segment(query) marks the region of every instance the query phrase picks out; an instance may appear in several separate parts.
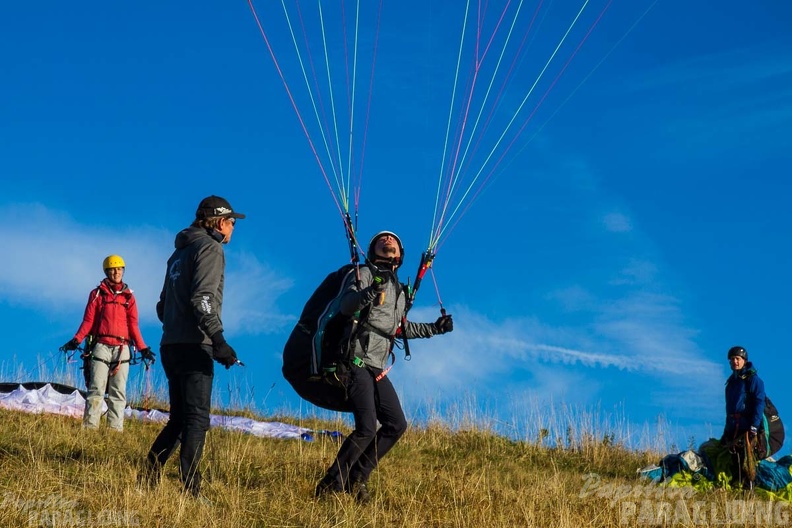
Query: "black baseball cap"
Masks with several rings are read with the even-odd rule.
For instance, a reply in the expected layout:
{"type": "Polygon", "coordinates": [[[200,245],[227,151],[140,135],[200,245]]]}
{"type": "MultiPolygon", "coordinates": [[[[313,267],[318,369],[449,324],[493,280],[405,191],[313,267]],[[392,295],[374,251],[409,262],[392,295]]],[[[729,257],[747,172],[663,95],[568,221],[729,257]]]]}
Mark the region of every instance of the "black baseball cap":
{"type": "Polygon", "coordinates": [[[196,212],[196,219],[202,219],[212,217],[228,217],[240,219],[245,219],[245,215],[234,211],[229,202],[225,199],[216,195],[212,195],[205,198],[200,202],[196,212]]]}

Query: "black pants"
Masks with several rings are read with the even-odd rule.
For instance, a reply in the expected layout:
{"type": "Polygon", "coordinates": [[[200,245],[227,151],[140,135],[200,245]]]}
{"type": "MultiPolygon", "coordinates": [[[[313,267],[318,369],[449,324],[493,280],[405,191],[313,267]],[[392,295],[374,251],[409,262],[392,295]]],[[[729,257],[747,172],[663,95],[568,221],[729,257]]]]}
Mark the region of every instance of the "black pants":
{"type": "Polygon", "coordinates": [[[164,345],[161,350],[161,360],[168,382],[170,405],[170,413],[168,422],[153,443],[147,456],[147,469],[158,474],[174,450],[181,444],[180,455],[180,475],[186,490],[194,494],[199,494],[201,483],[200,462],[210,421],[211,397],[213,378],[213,362],[208,352],[198,344],[164,345]]]}
{"type": "Polygon", "coordinates": [[[379,461],[391,449],[406,430],[407,424],[397,395],[389,379],[384,376],[378,383],[374,378],[381,372],[375,369],[351,367],[348,395],[355,421],[355,429],[344,441],[334,462],[327,472],[326,481],[333,481],[336,489],[349,489],[350,482],[366,482],[379,461]],[[378,420],[381,425],[378,431],[377,426],[378,420]]]}

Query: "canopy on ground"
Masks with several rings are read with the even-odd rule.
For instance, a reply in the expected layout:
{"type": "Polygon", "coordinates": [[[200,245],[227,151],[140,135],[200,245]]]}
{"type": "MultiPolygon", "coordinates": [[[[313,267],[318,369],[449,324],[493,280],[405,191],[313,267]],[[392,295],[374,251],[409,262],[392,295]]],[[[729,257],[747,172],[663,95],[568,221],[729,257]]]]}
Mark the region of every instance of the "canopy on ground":
{"type": "MultiPolygon", "coordinates": [[[[701,491],[711,490],[717,487],[727,490],[740,487],[734,483],[738,481],[731,473],[731,455],[726,447],[721,445],[717,439],[711,439],[701,445],[698,450],[690,450],[675,454],[669,454],[658,463],[639,470],[640,477],[671,487],[682,487],[689,486],[701,491]]],[[[759,461],[756,470],[756,478],[754,482],[754,491],[759,495],[774,500],[792,502],[792,456],[787,455],[777,460],[770,458],[759,461]]]]}
{"type": "MultiPolygon", "coordinates": [[[[58,414],[82,419],[85,403],[85,392],[72,387],[56,383],[30,382],[28,383],[0,383],[0,408],[33,413],[58,414]]],[[[280,422],[264,422],[242,417],[211,414],[210,426],[248,433],[260,437],[312,440],[316,435],[326,435],[336,438],[342,435],[336,431],[316,431],[280,422]]],[[[167,422],[169,414],[163,411],[135,409],[128,407],[125,410],[125,418],[149,422],[167,422]]],[[[107,407],[103,402],[103,413],[107,407]]]]}

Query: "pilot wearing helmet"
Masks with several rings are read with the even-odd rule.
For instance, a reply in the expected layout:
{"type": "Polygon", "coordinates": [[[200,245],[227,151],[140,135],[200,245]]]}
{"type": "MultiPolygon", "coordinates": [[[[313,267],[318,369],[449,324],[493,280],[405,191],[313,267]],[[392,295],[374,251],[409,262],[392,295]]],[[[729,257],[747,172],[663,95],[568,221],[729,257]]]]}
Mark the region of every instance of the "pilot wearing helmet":
{"type": "Polygon", "coordinates": [[[103,402],[107,392],[107,424],[113,430],[122,431],[126,404],[126,387],[131,356],[129,344],[136,346],[147,365],[154,363],[155,355],[145,343],[139,329],[137,304],[133,292],[123,280],[126,264],[120,255],[110,255],[102,261],[105,277],[89,296],[82,323],[74,337],[60,348],[68,352],[76,350],[84,339],[89,338],[83,354],[86,381],[88,390],[83,421],[83,427],[94,429],[99,427],[103,402]]]}
{"type": "Polygon", "coordinates": [[[339,492],[351,493],[359,502],[367,502],[370,498],[367,482],[372,471],[403,434],[408,426],[397,395],[387,375],[389,359],[395,337],[426,338],[453,331],[453,321],[450,315],[442,315],[435,323],[416,323],[404,320],[406,305],[405,287],[399,281],[397,272],[403,261],[404,251],[400,238],[391,231],[381,231],[370,240],[367,255],[367,265],[360,268],[360,280],[349,274],[340,299],[340,312],[349,317],[358,312],[367,311],[367,315],[352,335],[348,355],[351,359],[344,381],[348,399],[354,416],[355,428],[342,444],[335,460],[317,485],[316,496],[339,492]]]}

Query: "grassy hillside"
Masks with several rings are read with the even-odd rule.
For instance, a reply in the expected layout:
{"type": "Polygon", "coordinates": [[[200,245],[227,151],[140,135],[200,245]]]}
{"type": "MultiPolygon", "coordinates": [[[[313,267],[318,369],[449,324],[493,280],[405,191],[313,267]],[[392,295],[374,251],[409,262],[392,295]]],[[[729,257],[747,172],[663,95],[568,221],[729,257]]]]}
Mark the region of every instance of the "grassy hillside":
{"type": "MultiPolygon", "coordinates": [[[[637,482],[635,469],[658,460],[662,454],[630,452],[619,447],[612,437],[594,438],[561,448],[548,448],[525,442],[514,442],[481,430],[452,432],[440,426],[411,428],[371,478],[372,503],[362,506],[346,495],[314,500],[314,486],[335,455],[337,444],[327,437],[311,442],[259,438],[239,433],[211,430],[204,459],[206,504],[181,494],[175,459],[169,462],[162,486],[150,492],[136,487],[137,467],[162,425],[127,421],[125,433],[83,430],[78,419],[0,411],[0,527],[32,526],[295,527],[563,527],[676,526],[681,514],[667,508],[685,508],[693,515],[695,501],[704,501],[708,509],[703,523],[693,518],[689,525],[713,525],[713,515],[733,502],[733,494],[686,495],[637,482]]],[[[348,431],[341,423],[308,422],[300,426],[348,431]]],[[[766,518],[759,523],[743,522],[724,526],[769,526],[766,518]]]]}

